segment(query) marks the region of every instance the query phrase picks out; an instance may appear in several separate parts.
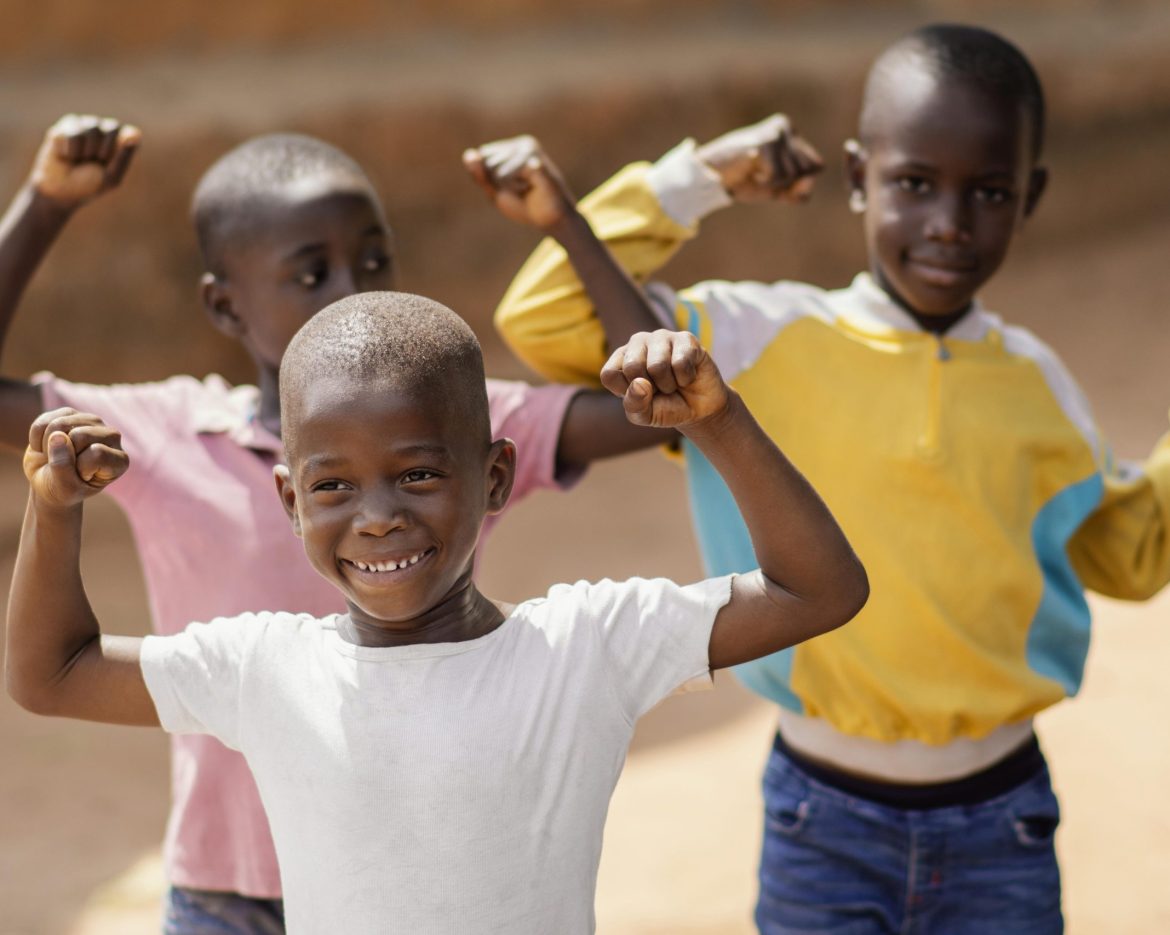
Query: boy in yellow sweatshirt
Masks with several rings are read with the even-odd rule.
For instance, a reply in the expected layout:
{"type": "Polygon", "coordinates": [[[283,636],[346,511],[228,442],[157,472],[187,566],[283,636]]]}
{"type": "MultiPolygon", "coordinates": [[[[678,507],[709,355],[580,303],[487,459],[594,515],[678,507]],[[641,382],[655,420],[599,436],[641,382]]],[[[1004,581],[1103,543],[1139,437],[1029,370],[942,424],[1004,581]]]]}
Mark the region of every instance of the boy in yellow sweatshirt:
{"type": "MultiPolygon", "coordinates": [[[[1163,441],[1143,467],[1113,465],[1081,391],[1052,351],[1024,329],[1007,325],[976,298],[1042,196],[1043,93],[1032,67],[1016,47],[986,30],[944,25],[922,28],[888,47],[869,73],[857,139],[847,144],[852,208],[863,217],[870,266],[845,289],[825,290],[809,284],[707,281],[680,291],[644,281],[693,235],[703,215],[736,201],[803,196],[821,161],[779,116],[698,147],[688,140],[653,165],[631,165],[576,207],[534,141],[493,144],[467,156],[468,166],[504,213],[552,234],[522,269],[499,308],[496,324],[519,356],[551,379],[586,381],[622,335],[650,325],[683,327],[697,336],[770,434],[816,484],[868,567],[873,597],[851,627],[736,669],[745,684],[780,705],[779,727],[765,779],[766,817],[757,922],[762,932],[1050,933],[1062,931],[1059,872],[1052,840],[1060,813],[1032,727],[1033,715],[1078,690],[1090,638],[1084,588],[1132,600],[1151,596],[1170,579],[1166,513],[1170,505],[1170,448],[1163,441]],[[591,243],[590,225],[632,279],[591,243]]],[[[694,520],[709,574],[754,567],[750,542],[720,480],[693,448],[684,445],[694,520]]]]}

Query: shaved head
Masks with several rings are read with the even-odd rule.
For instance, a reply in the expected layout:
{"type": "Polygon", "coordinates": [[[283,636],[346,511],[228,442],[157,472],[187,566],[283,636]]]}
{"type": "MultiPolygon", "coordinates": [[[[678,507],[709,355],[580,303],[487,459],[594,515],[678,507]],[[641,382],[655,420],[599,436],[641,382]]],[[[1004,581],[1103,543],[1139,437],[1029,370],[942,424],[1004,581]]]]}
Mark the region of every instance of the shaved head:
{"type": "Polygon", "coordinates": [[[373,187],[357,162],[337,148],[316,138],[300,134],[270,134],[253,138],[231,150],[214,163],[202,177],[193,196],[191,212],[206,270],[223,276],[223,254],[236,239],[248,236],[264,216],[263,207],[273,199],[294,194],[300,189],[324,184],[366,192],[374,205],[380,205],[373,187]]]}
{"type": "Polygon", "coordinates": [[[328,306],[307,322],[293,338],[281,362],[280,375],[283,438],[288,451],[294,450],[300,402],[317,379],[341,377],[369,384],[372,393],[380,386],[391,386],[412,396],[442,403],[452,418],[459,418],[468,437],[489,446],[491,437],[482,353],[475,334],[462,318],[442,304],[420,296],[395,292],[358,293],[328,306]]]}
{"type": "Polygon", "coordinates": [[[1045,123],[1045,106],[1042,88],[1034,69],[1020,50],[994,32],[976,27],[953,24],[935,24],[914,31],[888,47],[871,67],[865,89],[859,131],[861,142],[866,143],[880,135],[886,123],[888,106],[913,96],[915,83],[955,82],[975,90],[1020,116],[1029,132],[1029,144],[1033,160],[1038,159],[1042,148],[1045,123]]]}

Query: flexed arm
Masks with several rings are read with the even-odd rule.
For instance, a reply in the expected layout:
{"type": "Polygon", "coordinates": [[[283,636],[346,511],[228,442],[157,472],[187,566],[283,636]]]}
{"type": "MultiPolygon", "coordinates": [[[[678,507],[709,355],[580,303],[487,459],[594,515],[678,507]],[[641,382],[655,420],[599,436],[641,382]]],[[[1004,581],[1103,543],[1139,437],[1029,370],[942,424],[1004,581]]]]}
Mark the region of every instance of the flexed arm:
{"type": "MultiPolygon", "coordinates": [[[[55,240],[77,209],[120,184],[141,139],[137,128],[106,117],[68,115],[57,121],[46,133],[29,176],[0,221],[0,352],[25,288],[55,240]]],[[[43,407],[39,389],[26,381],[0,377],[0,444],[18,449],[24,445],[28,426],[43,407]]]]}
{"type": "Polygon", "coordinates": [[[36,713],[121,724],[157,725],[158,721],[139,666],[141,639],[102,636],[84,590],[80,570],[82,504],[126,471],[129,459],[121,448],[119,434],[96,417],[61,408],[38,417],[29,431],[23,467],[31,489],[9,599],[6,642],[6,683],[9,694],[25,708],[36,713]]]}
{"type": "Polygon", "coordinates": [[[709,657],[711,669],[740,664],[772,653],[842,625],[859,611],[869,596],[865,572],[838,525],[818,494],[767,436],[736,393],[727,387],[710,357],[690,334],[659,331],[633,336],[628,345],[615,351],[601,373],[602,383],[622,399],[628,417],[635,424],[677,429],[689,438],[720,473],[735,499],[750,533],[760,570],[735,577],[730,601],[719,613],[710,638],[709,657]]]}
{"type": "Polygon", "coordinates": [[[693,151],[667,157],[682,171],[668,171],[673,194],[688,205],[677,218],[667,211],[650,179],[663,168],[640,163],[628,167],[580,202],[579,210],[537,142],[528,136],[492,143],[464,155],[466,167],[505,216],[549,234],[520,270],[497,309],[496,326],[517,356],[548,378],[564,382],[594,383],[610,348],[622,344],[635,331],[658,327],[675,313],[673,308],[652,309],[631,294],[697,233],[698,218],[703,211],[735,201],[792,200],[805,198],[822,163],[813,148],[793,132],[786,118],[778,115],[725,135],[693,151]],[[602,255],[588,244],[594,235],[607,250],[602,255]],[[697,189],[707,189],[698,199],[707,207],[693,211],[697,189]]]}

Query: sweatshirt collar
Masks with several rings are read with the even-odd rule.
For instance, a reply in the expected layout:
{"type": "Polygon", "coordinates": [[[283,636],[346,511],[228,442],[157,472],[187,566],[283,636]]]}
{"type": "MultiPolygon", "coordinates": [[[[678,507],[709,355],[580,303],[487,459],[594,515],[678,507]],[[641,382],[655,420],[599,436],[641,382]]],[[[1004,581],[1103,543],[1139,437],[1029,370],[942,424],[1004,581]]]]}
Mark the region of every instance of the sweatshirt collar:
{"type": "MultiPolygon", "coordinates": [[[[877,336],[893,337],[896,332],[927,334],[917,321],[879,286],[867,271],[856,276],[849,287],[831,292],[831,300],[838,315],[857,331],[877,336]]],[[[992,331],[998,332],[1001,328],[999,317],[986,311],[977,298],[967,313],[940,337],[949,340],[984,341],[992,331]]]]}
{"type": "Polygon", "coordinates": [[[257,417],[259,402],[259,389],[251,385],[230,386],[218,376],[211,376],[204,381],[212,391],[200,400],[192,416],[195,431],[201,434],[225,434],[242,447],[282,456],[282,444],[279,438],[264,428],[257,417]]]}

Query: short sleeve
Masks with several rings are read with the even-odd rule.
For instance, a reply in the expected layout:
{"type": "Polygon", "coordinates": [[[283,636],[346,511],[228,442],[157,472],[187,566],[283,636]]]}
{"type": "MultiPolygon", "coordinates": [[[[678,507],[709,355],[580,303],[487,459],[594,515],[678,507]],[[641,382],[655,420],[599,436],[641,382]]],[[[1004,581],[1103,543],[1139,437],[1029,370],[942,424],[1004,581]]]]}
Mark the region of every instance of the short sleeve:
{"type": "Polygon", "coordinates": [[[109,489],[115,499],[124,500],[130,498],[146,479],[150,468],[165,448],[167,440],[180,430],[194,407],[195,395],[202,384],[190,377],[177,377],[166,381],[149,383],[101,385],[68,382],[43,371],[34,376],[33,382],[40,387],[46,410],[67,406],[100,416],[106,424],[118,430],[133,467],[109,489]]]}
{"type": "MultiPolygon", "coordinates": [[[[629,721],[634,721],[675,690],[694,679],[708,675],[710,636],[717,613],[730,600],[732,575],[683,586],[666,579],[633,579],[619,583],[607,580],[591,584],[582,582],[561,593],[576,600],[579,610],[598,629],[611,684],[629,721]]],[[[550,599],[559,596],[556,588],[550,594],[550,599]]]]}
{"type": "Polygon", "coordinates": [[[491,425],[494,438],[510,438],[517,447],[517,464],[511,502],[516,502],[534,490],[550,488],[568,488],[581,476],[581,469],[568,469],[558,472],[557,455],[561,433],[569,405],[582,388],[563,385],[534,386],[521,382],[488,379],[487,384],[491,425]]]}
{"type": "Polygon", "coordinates": [[[142,647],[141,664],[144,678],[162,726],[170,734],[210,734],[230,748],[239,750],[242,676],[258,634],[264,627],[263,616],[244,615],[236,618],[219,618],[209,623],[194,623],[181,633],[165,636],[146,636],[142,647]]]}

